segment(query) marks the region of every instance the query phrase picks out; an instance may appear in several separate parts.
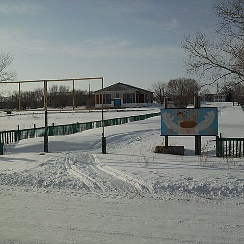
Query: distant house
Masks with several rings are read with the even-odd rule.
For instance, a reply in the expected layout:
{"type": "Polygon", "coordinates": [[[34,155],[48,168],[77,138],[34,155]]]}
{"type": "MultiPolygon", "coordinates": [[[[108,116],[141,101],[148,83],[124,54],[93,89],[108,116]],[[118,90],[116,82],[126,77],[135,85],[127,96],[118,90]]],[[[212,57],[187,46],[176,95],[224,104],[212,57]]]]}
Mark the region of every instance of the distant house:
{"type": "Polygon", "coordinates": [[[227,100],[226,95],[220,94],[204,94],[202,98],[203,101],[210,102],[225,102],[227,100]]]}
{"type": "Polygon", "coordinates": [[[94,92],[95,96],[95,107],[97,108],[101,108],[102,106],[102,100],[103,102],[103,106],[107,108],[111,107],[141,107],[146,106],[151,103],[152,103],[153,97],[153,92],[139,88],[137,87],[122,83],[117,83],[94,92]]]}

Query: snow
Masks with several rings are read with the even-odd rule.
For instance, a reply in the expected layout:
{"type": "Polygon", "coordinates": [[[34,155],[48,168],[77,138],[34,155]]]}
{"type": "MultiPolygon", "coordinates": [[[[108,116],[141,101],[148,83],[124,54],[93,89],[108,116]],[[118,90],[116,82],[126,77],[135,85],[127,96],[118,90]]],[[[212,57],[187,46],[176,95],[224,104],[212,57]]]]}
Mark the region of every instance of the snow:
{"type": "MultiPolygon", "coordinates": [[[[49,137],[49,153],[43,153],[43,137],[24,140],[6,146],[5,154],[0,156],[0,243],[38,244],[43,243],[188,243],[244,243],[244,158],[223,159],[215,156],[215,137],[202,137],[202,156],[194,156],[194,137],[169,137],[169,145],[183,145],[185,149],[185,156],[156,154],[152,152],[154,147],[163,143],[164,137],[160,137],[160,116],[149,119],[116,126],[105,127],[105,134],[107,142],[107,154],[101,154],[101,127],[72,135],[49,137]]],[[[232,103],[204,104],[204,106],[218,106],[219,114],[219,131],[225,137],[244,137],[244,113],[239,106],[232,106],[232,103]]],[[[22,128],[30,128],[35,124],[42,126],[44,114],[19,113],[15,112],[12,116],[1,115],[1,126],[10,129],[18,125],[22,128]]],[[[96,120],[100,120],[101,114],[96,111],[89,112],[49,113],[49,123],[61,124],[96,120]]],[[[105,112],[105,119],[159,111],[156,107],[138,110],[105,112]]]]}

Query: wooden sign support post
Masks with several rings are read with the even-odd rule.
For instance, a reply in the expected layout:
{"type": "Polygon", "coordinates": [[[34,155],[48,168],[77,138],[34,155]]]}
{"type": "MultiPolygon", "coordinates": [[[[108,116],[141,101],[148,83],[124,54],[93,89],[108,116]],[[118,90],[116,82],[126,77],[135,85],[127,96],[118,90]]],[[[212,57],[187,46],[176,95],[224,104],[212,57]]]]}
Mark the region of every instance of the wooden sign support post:
{"type": "MultiPolygon", "coordinates": [[[[201,137],[200,135],[196,135],[195,138],[195,155],[201,155],[201,137]]],[[[195,96],[194,99],[194,107],[196,108],[200,108],[200,98],[197,96],[195,96]]]]}
{"type": "MultiPolygon", "coordinates": [[[[168,107],[168,100],[166,96],[164,99],[164,104],[166,110],[168,107]]],[[[165,136],[165,147],[168,147],[168,136],[165,136]]]]}

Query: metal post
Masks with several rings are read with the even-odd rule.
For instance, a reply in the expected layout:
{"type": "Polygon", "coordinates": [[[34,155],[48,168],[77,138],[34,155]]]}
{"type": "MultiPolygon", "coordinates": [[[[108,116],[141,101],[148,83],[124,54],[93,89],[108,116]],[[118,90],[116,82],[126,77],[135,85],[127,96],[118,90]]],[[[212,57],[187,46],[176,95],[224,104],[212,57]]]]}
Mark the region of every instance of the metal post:
{"type": "Polygon", "coordinates": [[[73,107],[73,111],[75,108],[75,82],[73,79],[73,88],[72,93],[73,107]]]}
{"type": "MultiPolygon", "coordinates": [[[[166,96],[164,99],[164,104],[166,110],[168,107],[168,100],[166,96]]],[[[169,143],[168,140],[168,136],[165,136],[165,147],[168,147],[169,143]]]]}
{"type": "Polygon", "coordinates": [[[2,144],[0,140],[0,155],[3,155],[4,151],[4,145],[3,142],[2,144]]]}
{"type": "Polygon", "coordinates": [[[104,81],[102,76],[102,153],[105,154],[106,154],[106,140],[104,128],[104,108],[103,99],[103,95],[104,81]]]}
{"type": "MultiPolygon", "coordinates": [[[[195,155],[201,155],[201,137],[200,135],[196,135],[195,138],[195,155]]],[[[200,108],[200,98],[197,96],[195,96],[194,99],[194,107],[196,108],[200,108]]]]}
{"type": "Polygon", "coordinates": [[[20,112],[21,109],[21,85],[19,82],[19,99],[18,108],[20,112]]]}
{"type": "Polygon", "coordinates": [[[34,124],[34,137],[36,137],[36,124],[34,124]]]}
{"type": "Polygon", "coordinates": [[[216,157],[219,157],[220,156],[219,149],[219,136],[216,136],[216,157]]]}
{"type": "Polygon", "coordinates": [[[20,126],[18,124],[17,131],[17,140],[15,141],[19,141],[20,139],[20,126]]]}
{"type": "Polygon", "coordinates": [[[47,109],[47,81],[44,81],[44,102],[45,118],[45,125],[44,140],[44,152],[46,152],[47,154],[48,150],[48,119],[47,114],[48,116],[47,109]]]}

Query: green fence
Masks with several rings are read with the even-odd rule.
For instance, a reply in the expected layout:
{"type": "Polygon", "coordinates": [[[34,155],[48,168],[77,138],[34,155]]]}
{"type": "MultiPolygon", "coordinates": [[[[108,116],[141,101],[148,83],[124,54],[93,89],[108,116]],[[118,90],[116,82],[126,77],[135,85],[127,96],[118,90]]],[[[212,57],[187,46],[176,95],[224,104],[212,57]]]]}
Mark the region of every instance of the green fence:
{"type": "MultiPolygon", "coordinates": [[[[91,129],[96,128],[102,127],[102,121],[92,121],[94,122],[77,123],[62,125],[54,125],[48,126],[48,135],[50,136],[67,135],[76,133],[91,129]]],[[[41,127],[37,128],[33,127],[35,128],[19,130],[3,131],[0,132],[0,146],[3,147],[5,143],[6,144],[12,143],[20,140],[25,139],[44,136],[45,131],[45,127],[41,127]]],[[[151,117],[158,116],[160,115],[160,112],[156,112],[158,113],[153,113],[140,115],[130,116],[128,117],[116,118],[104,120],[104,126],[109,126],[118,125],[126,123],[135,121],[144,120],[151,117]]],[[[1,147],[0,150],[1,152],[1,147]]]]}
{"type": "Polygon", "coordinates": [[[235,157],[235,158],[244,156],[244,138],[223,138],[217,137],[216,140],[216,156],[219,157],[235,157]]]}

